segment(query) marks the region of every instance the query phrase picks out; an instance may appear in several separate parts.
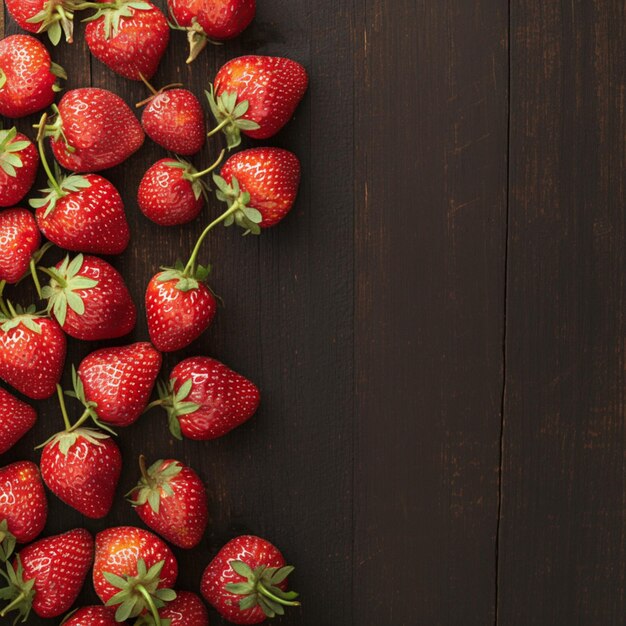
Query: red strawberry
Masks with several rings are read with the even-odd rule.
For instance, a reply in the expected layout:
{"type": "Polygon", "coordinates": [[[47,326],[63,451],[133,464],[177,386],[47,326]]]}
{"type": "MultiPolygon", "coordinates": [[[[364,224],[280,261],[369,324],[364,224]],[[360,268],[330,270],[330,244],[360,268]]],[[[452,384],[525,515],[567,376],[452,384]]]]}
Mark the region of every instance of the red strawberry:
{"type": "Polygon", "coordinates": [[[195,95],[186,89],[172,89],[164,88],[157,92],[153,89],[153,95],[148,100],[142,115],[141,121],[144,131],[153,141],[167,150],[182,155],[193,155],[200,151],[204,145],[206,138],[206,128],[203,109],[195,95]]]}
{"type": "Polygon", "coordinates": [[[34,408],[18,399],[4,389],[0,388],[0,454],[4,453],[14,446],[33,426],[37,419],[37,413],[34,408]]]}
{"type": "Polygon", "coordinates": [[[203,483],[195,471],[176,460],[159,460],[146,470],[145,459],[142,455],[140,462],[142,477],[137,485],[131,492],[130,501],[144,523],[169,542],[181,548],[190,549],[198,545],[204,534],[208,521],[208,504],[206,491],[203,483]]]}
{"type": "MultiPolygon", "coordinates": [[[[4,210],[0,214],[0,280],[12,284],[17,283],[29,269],[32,260],[37,257],[36,253],[41,243],[41,236],[35,220],[30,212],[21,208],[4,210]]],[[[33,262],[32,269],[36,273],[33,262]]]]}
{"type": "Polygon", "coordinates": [[[6,561],[11,554],[16,542],[23,543],[30,543],[43,531],[47,518],[47,501],[43,485],[40,478],[39,470],[34,463],[27,461],[22,461],[0,468],[0,559],[6,561]]]}
{"type": "Polygon", "coordinates": [[[42,289],[43,297],[48,299],[48,310],[67,334],[75,338],[91,341],[121,337],[132,331],[136,322],[136,308],[122,277],[116,269],[100,258],[79,254],[72,261],[68,256],[55,267],[45,270],[51,277],[50,284],[42,289]]]}
{"type": "Polygon", "coordinates": [[[141,181],[138,192],[138,205],[144,215],[159,225],[167,226],[183,224],[191,221],[197,217],[205,204],[207,192],[207,186],[200,178],[211,170],[199,172],[189,163],[182,161],[165,158],[158,161],[148,169],[141,181]]]}
{"type": "Polygon", "coordinates": [[[103,606],[89,606],[81,608],[67,616],[62,623],[63,626],[119,626],[115,619],[115,614],[113,610],[103,606]]]}
{"type": "MultiPolygon", "coordinates": [[[[202,601],[196,594],[189,592],[179,591],[176,598],[159,611],[162,622],[169,619],[169,626],[209,626],[208,612],[202,601]]],[[[154,626],[154,619],[148,615],[144,615],[140,619],[134,626],[154,626]]]]}
{"type": "Polygon", "coordinates": [[[234,211],[233,218],[224,222],[227,226],[233,221],[255,234],[260,234],[260,228],[270,227],[281,221],[292,208],[298,192],[301,168],[298,158],[292,153],[286,150],[277,148],[257,148],[242,151],[229,158],[222,168],[219,176],[214,176],[214,181],[218,187],[217,198],[227,203],[230,212],[234,211]]]}
{"type": "Polygon", "coordinates": [[[123,99],[109,91],[97,88],[81,88],[68,91],[60,101],[55,122],[44,127],[45,134],[51,137],[51,144],[56,158],[63,167],[74,172],[92,172],[111,168],[123,162],[142,146],[144,139],[144,133],[139,122],[123,99]]]}
{"type": "Polygon", "coordinates": [[[57,321],[36,314],[34,305],[26,310],[19,307],[13,308],[9,304],[9,310],[0,315],[0,378],[31,399],[45,399],[54,394],[57,384],[61,377],[66,354],[66,339],[57,321]]]}
{"type": "Polygon", "coordinates": [[[105,348],[93,352],[83,359],[78,370],[78,376],[75,380],[75,393],[85,406],[93,405],[99,421],[116,426],[129,426],[137,420],[147,405],[162,363],[162,356],[151,344],[144,342],[123,347],[105,348]]]}
{"type": "Polygon", "coordinates": [[[21,550],[12,566],[8,567],[8,586],[0,591],[0,597],[11,601],[0,614],[3,618],[9,611],[18,610],[23,622],[27,621],[31,608],[41,618],[51,618],[63,614],[72,606],[80,592],[93,560],[93,539],[89,532],[83,529],[75,529],[63,534],[41,539],[21,550]]]}
{"type": "Polygon", "coordinates": [[[0,207],[6,207],[13,206],[20,202],[30,190],[36,177],[39,159],[35,146],[26,136],[20,133],[14,127],[9,130],[0,130],[0,207]]]}
{"type": "Polygon", "coordinates": [[[210,269],[200,266],[191,272],[184,270],[181,265],[174,269],[167,269],[153,277],[147,287],[145,298],[146,311],[150,338],[155,347],[162,352],[171,352],[179,350],[187,346],[197,339],[210,325],[215,315],[217,306],[216,299],[203,281],[207,278],[210,269]]]}
{"type": "MultiPolygon", "coordinates": [[[[49,53],[41,42],[28,35],[12,35],[0,41],[0,114],[13,119],[26,116],[46,108],[54,101],[55,93],[60,90],[58,78],[68,78],[63,68],[52,62],[49,53]]],[[[21,4],[24,0],[18,0],[21,4]]]]}
{"type": "Polygon", "coordinates": [[[165,603],[175,599],[176,595],[170,588],[176,583],[178,571],[176,559],[167,545],[155,535],[148,531],[132,527],[115,527],[100,532],[96,537],[96,552],[93,573],[93,582],[96,593],[104,604],[116,609],[116,621],[124,621],[129,618],[137,617],[149,609],[157,623],[161,623],[156,609],[162,608],[165,603]],[[150,595],[150,603],[145,597],[150,595]]]}
{"type": "Polygon", "coordinates": [[[89,518],[98,519],[106,516],[112,505],[122,466],[122,460],[119,448],[110,436],[96,430],[79,427],[92,415],[87,408],[80,419],[72,426],[69,421],[61,388],[58,387],[59,398],[66,429],[48,439],[43,446],[40,465],[43,479],[50,490],[65,503],[89,518]]]}
{"type": "Polygon", "coordinates": [[[250,381],[218,361],[208,357],[193,357],[184,360],[174,367],[170,375],[168,388],[159,384],[161,404],[168,414],[170,429],[173,435],[180,439],[182,435],[193,440],[211,440],[222,436],[251,418],[257,410],[260,400],[260,393],[257,387],[250,381]]]}
{"type": "Polygon", "coordinates": [[[132,80],[150,79],[155,73],[169,42],[169,28],[166,18],[158,8],[146,0],[116,0],[115,4],[104,3],[90,19],[85,34],[87,43],[93,55],[115,72],[132,80]]]}
{"type": "Polygon", "coordinates": [[[240,536],[228,542],[206,568],[201,581],[201,592],[205,599],[227,620],[236,624],[257,624],[275,616],[284,614],[284,606],[298,606],[299,602],[294,601],[298,594],[294,592],[286,592],[286,579],[295,568],[285,565],[285,561],[279,550],[269,542],[256,536],[240,536]]]}
{"type": "Polygon", "coordinates": [[[219,71],[211,90],[207,95],[211,109],[219,125],[209,135],[221,128],[226,135],[229,148],[237,147],[241,141],[240,132],[256,139],[265,139],[273,136],[291,119],[308,86],[308,78],[306,70],[296,62],[285,58],[261,56],[244,56],[229,61],[219,71]]]}
{"type": "Polygon", "coordinates": [[[77,3],[76,0],[5,0],[5,4],[8,11],[21,28],[33,33],[47,32],[49,38],[53,45],[58,45],[64,32],[67,42],[71,43],[73,39],[73,11],[77,3]]]}

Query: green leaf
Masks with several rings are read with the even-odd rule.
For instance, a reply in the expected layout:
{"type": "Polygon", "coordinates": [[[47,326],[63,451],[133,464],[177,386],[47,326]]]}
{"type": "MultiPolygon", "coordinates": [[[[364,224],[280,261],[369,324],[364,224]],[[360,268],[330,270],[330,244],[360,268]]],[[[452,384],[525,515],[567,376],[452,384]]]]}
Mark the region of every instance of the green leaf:
{"type": "Polygon", "coordinates": [[[177,595],[175,591],[171,589],[157,589],[154,595],[160,599],[166,602],[170,602],[176,599],[177,595]]]}
{"type": "Polygon", "coordinates": [[[247,219],[256,224],[260,224],[263,219],[261,212],[254,208],[250,207],[246,207],[242,209],[247,219]]]}
{"type": "Polygon", "coordinates": [[[293,566],[284,566],[276,571],[271,577],[271,582],[273,585],[277,585],[286,579],[295,569],[293,566]]]}
{"type": "Polygon", "coordinates": [[[238,119],[234,122],[238,129],[245,131],[251,131],[260,129],[261,127],[259,124],[251,120],[245,119],[238,119]]]}
{"type": "Polygon", "coordinates": [[[72,291],[66,289],[65,295],[67,303],[71,310],[75,312],[78,315],[83,315],[85,311],[84,303],[82,299],[79,295],[72,291]]]}
{"type": "Polygon", "coordinates": [[[241,600],[239,603],[239,608],[243,611],[250,609],[258,605],[257,595],[253,594],[254,595],[249,595],[241,600]]]}
{"type": "Polygon", "coordinates": [[[65,296],[61,296],[54,299],[53,312],[59,324],[62,326],[65,324],[67,313],[67,300],[65,296]]]}
{"type": "Polygon", "coordinates": [[[125,589],[127,585],[127,581],[123,578],[115,574],[108,572],[103,572],[103,577],[113,586],[120,589],[125,589]]]}
{"type": "Polygon", "coordinates": [[[193,384],[193,380],[190,378],[185,381],[179,388],[175,395],[175,401],[184,400],[188,397],[191,391],[193,384]]]}
{"type": "Polygon", "coordinates": [[[231,593],[239,595],[246,595],[254,592],[254,586],[249,583],[230,583],[225,585],[225,589],[231,593]]]}
{"type": "Polygon", "coordinates": [[[151,490],[148,495],[148,502],[151,508],[155,514],[158,514],[160,509],[160,497],[158,491],[154,490],[151,490]]]}
{"type": "Polygon", "coordinates": [[[252,570],[246,563],[236,560],[232,560],[230,563],[231,569],[241,576],[247,579],[251,579],[255,576],[252,570]]]}
{"type": "Polygon", "coordinates": [[[47,31],[50,42],[55,46],[57,46],[61,40],[63,32],[60,24],[58,21],[52,23],[49,27],[47,31]]]}
{"type": "Polygon", "coordinates": [[[7,162],[3,160],[0,160],[0,168],[2,168],[7,175],[14,178],[17,176],[17,173],[14,166],[7,162]]]}
{"type": "Polygon", "coordinates": [[[175,413],[168,413],[168,425],[171,433],[177,440],[182,440],[182,432],[180,424],[175,413]]]}
{"type": "Polygon", "coordinates": [[[72,278],[77,275],[81,268],[84,260],[83,254],[79,254],[68,264],[66,272],[68,278],[72,278]]]}

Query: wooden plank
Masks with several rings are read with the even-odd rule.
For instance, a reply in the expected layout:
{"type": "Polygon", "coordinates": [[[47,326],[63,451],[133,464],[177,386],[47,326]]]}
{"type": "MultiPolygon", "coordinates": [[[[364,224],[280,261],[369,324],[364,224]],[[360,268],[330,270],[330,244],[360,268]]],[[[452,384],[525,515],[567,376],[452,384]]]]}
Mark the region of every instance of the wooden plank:
{"type": "Polygon", "coordinates": [[[507,313],[507,370],[503,502],[500,547],[499,622],[508,626],[542,624],[624,624],[624,535],[626,529],[624,407],[624,204],[625,140],[624,99],[625,69],[623,45],[626,25],[623,2],[593,0],[581,4],[516,0],[511,5],[511,170],[509,258],[507,313]]]}
{"type": "Polygon", "coordinates": [[[502,357],[507,159],[507,10],[495,0],[431,2],[400,0],[394,3],[368,2],[356,66],[357,83],[356,168],[356,372],[355,565],[355,622],[361,624],[458,624],[482,626],[493,622],[495,606],[495,540],[497,516],[502,357]]]}

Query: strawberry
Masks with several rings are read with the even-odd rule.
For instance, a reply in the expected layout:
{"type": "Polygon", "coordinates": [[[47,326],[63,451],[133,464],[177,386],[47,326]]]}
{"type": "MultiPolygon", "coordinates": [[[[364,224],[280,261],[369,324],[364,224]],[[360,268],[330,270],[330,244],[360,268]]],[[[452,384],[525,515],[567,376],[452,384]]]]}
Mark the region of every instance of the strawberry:
{"type": "Polygon", "coordinates": [[[68,91],[60,101],[54,122],[43,127],[39,130],[51,138],[51,144],[56,158],[62,166],[71,171],[82,173],[108,169],[122,163],[142,146],[145,136],[139,122],[123,99],[108,90],[88,87],[68,91]]]}
{"type": "Polygon", "coordinates": [[[88,407],[74,425],[70,424],[61,387],[57,385],[57,390],[62,414],[65,424],[65,430],[53,435],[44,443],[40,463],[43,480],[51,491],[64,502],[87,517],[94,519],[105,517],[109,512],[113,502],[116,487],[121,473],[122,461],[120,450],[110,436],[96,430],[80,427],[92,415],[88,407]]]}
{"type": "Polygon", "coordinates": [[[141,478],[138,484],[130,493],[130,501],[144,523],[169,542],[181,548],[190,549],[198,545],[204,534],[208,521],[208,504],[206,491],[202,481],[195,471],[178,461],[170,459],[157,461],[150,468],[146,470],[145,458],[141,455],[140,460],[141,478]]]}
{"type": "Polygon", "coordinates": [[[241,151],[229,158],[222,168],[219,176],[214,176],[214,181],[218,187],[217,198],[227,203],[229,209],[227,213],[233,216],[226,219],[224,223],[229,226],[233,221],[254,234],[259,234],[261,228],[268,228],[280,222],[292,208],[298,192],[301,168],[298,158],[292,153],[286,150],[277,148],[258,148],[241,151]]]}
{"type": "Polygon", "coordinates": [[[154,95],[136,106],[146,105],[142,114],[141,123],[145,132],[153,141],[167,150],[182,155],[193,155],[200,151],[205,144],[206,136],[206,128],[203,109],[195,95],[186,89],[164,87],[158,92],[147,83],[154,95]]]}
{"type": "MultiPolygon", "coordinates": [[[[163,623],[169,619],[169,626],[209,626],[208,612],[202,601],[196,594],[189,592],[179,591],[176,598],[159,611],[163,623]]],[[[143,615],[134,626],[154,626],[154,619],[148,615],[143,615]]]]}
{"type": "Polygon", "coordinates": [[[229,149],[239,145],[241,141],[241,132],[254,139],[265,139],[273,136],[291,119],[308,86],[308,77],[305,68],[296,62],[286,58],[262,56],[243,56],[229,61],[219,70],[214,83],[207,95],[211,109],[219,125],[209,135],[221,130],[226,134],[229,149]]]}
{"type": "Polygon", "coordinates": [[[22,461],[11,464],[0,469],[0,560],[6,561],[10,557],[16,542],[23,543],[30,543],[43,531],[47,518],[47,502],[44,489],[37,466],[29,461],[22,461]]]}
{"type": "Polygon", "coordinates": [[[67,616],[62,623],[62,626],[119,626],[116,620],[114,611],[104,606],[96,605],[98,606],[89,606],[78,609],[67,616]]]}
{"type": "Polygon", "coordinates": [[[136,308],[122,277],[116,269],[100,258],[79,254],[72,260],[67,256],[54,267],[43,270],[52,277],[49,284],[42,289],[43,298],[48,299],[48,310],[51,316],[56,319],[66,333],[74,338],[92,341],[121,337],[132,331],[136,322],[136,308]]]}
{"type": "Polygon", "coordinates": [[[116,609],[116,620],[120,621],[139,616],[147,610],[151,612],[157,626],[162,625],[157,611],[167,602],[174,600],[177,594],[168,588],[175,584],[178,572],[177,562],[169,547],[152,532],[133,527],[114,527],[100,532],[96,537],[96,551],[93,572],[93,582],[96,593],[103,603],[116,609]]]}
{"type": "Polygon", "coordinates": [[[77,4],[77,0],[5,0],[5,4],[8,11],[21,28],[33,33],[47,32],[50,41],[56,46],[64,33],[66,40],[70,44],[73,40],[73,12],[77,4]]]}
{"type": "Polygon", "coordinates": [[[162,363],[162,356],[150,343],[144,342],[123,347],[105,348],[93,352],[83,359],[78,370],[78,374],[75,378],[75,394],[86,407],[92,406],[99,421],[115,426],[129,426],[137,420],[147,405],[162,363]]]}
{"type": "Polygon", "coordinates": [[[33,426],[37,419],[37,413],[34,408],[18,399],[4,389],[0,388],[0,454],[4,453],[14,446],[33,426]]]}
{"type": "Polygon", "coordinates": [[[187,63],[191,63],[206,46],[209,41],[215,43],[236,37],[248,27],[256,14],[256,0],[168,0],[168,6],[176,29],[187,31],[190,51],[187,63]]]}
{"type": "Polygon", "coordinates": [[[295,568],[285,565],[285,561],[279,550],[269,542],[261,538],[247,535],[234,538],[223,547],[205,570],[201,582],[201,592],[205,599],[227,620],[236,624],[257,624],[275,616],[284,614],[284,606],[298,606],[299,602],[294,601],[299,595],[294,592],[286,592],[286,579],[295,568]]]}
{"type": "Polygon", "coordinates": [[[15,284],[21,279],[30,268],[32,274],[38,286],[38,280],[36,270],[36,264],[45,250],[39,251],[41,236],[35,220],[30,212],[21,208],[3,210],[0,215],[0,293],[4,283],[15,284]]]}
{"type": "Polygon", "coordinates": [[[179,440],[183,435],[188,438],[196,440],[210,440],[223,436],[252,417],[256,411],[260,402],[260,393],[257,387],[250,381],[218,361],[208,357],[193,357],[184,360],[174,367],[170,375],[168,385],[159,384],[160,401],[153,403],[161,406],[167,411],[170,430],[179,440]]]}
{"type": "Polygon", "coordinates": [[[210,268],[200,266],[196,269],[191,270],[183,269],[180,263],[174,268],[167,269],[155,275],[149,283],[146,291],[145,300],[148,328],[151,340],[155,347],[162,352],[172,352],[182,349],[197,339],[210,325],[215,315],[217,306],[216,300],[210,290],[203,282],[208,276],[210,268]]]}
{"type": "Polygon", "coordinates": [[[14,127],[8,130],[0,130],[0,207],[6,207],[13,206],[20,202],[30,190],[36,177],[39,159],[35,146],[26,136],[20,133],[14,127]]]}
{"type": "Polygon", "coordinates": [[[57,321],[36,314],[34,305],[25,310],[20,307],[13,308],[10,303],[0,315],[0,378],[31,399],[44,399],[52,396],[61,377],[66,354],[66,339],[57,321]]]}
{"type": "MultiPolygon", "coordinates": [[[[18,118],[26,116],[46,108],[54,101],[56,92],[60,91],[58,78],[67,79],[65,71],[58,65],[52,62],[48,51],[40,41],[28,35],[13,35],[0,40],[0,115],[12,118],[18,118]]],[[[24,0],[18,0],[21,4],[24,0]]]]}
{"type": "Polygon", "coordinates": [[[183,224],[191,221],[197,217],[205,204],[208,187],[201,178],[215,168],[221,160],[223,152],[218,161],[206,170],[199,172],[189,163],[185,161],[165,158],[158,161],[147,170],[140,183],[138,194],[138,205],[144,215],[159,225],[167,226],[183,224]]]}
{"type": "Polygon", "coordinates": [[[83,529],[75,529],[63,534],[41,539],[21,550],[13,564],[8,566],[7,574],[2,573],[8,582],[8,586],[0,590],[0,598],[11,601],[0,613],[3,618],[9,611],[18,610],[22,622],[27,622],[31,607],[37,615],[43,618],[51,618],[63,614],[72,606],[80,592],[93,560],[93,539],[89,532],[83,529]]]}
{"type": "Polygon", "coordinates": [[[87,43],[93,55],[115,72],[132,80],[150,79],[155,73],[169,42],[170,31],[166,18],[158,8],[146,0],[115,0],[115,3],[103,3],[94,15],[88,19],[85,35],[87,43]]]}

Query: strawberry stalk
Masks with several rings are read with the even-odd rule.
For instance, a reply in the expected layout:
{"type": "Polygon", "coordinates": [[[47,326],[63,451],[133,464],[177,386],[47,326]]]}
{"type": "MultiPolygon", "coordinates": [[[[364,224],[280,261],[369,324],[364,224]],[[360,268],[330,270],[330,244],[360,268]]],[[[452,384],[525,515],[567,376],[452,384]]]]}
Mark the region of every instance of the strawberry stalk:
{"type": "Polygon", "coordinates": [[[62,387],[57,384],[57,395],[58,397],[66,432],[71,433],[81,426],[91,415],[89,409],[86,409],[74,425],[71,424],[68,414],[64,397],[64,393],[62,387]]]}
{"type": "MultiPolygon", "coordinates": [[[[51,107],[57,119],[52,124],[47,124],[48,117],[47,113],[44,113],[39,123],[32,126],[38,130],[37,138],[37,142],[46,137],[52,137],[56,139],[62,138],[65,144],[66,150],[73,154],[76,150],[69,142],[64,132],[60,111],[55,103],[51,107]]],[[[49,176],[49,167],[46,171],[49,176]]]]}
{"type": "Polygon", "coordinates": [[[152,95],[136,104],[136,108],[139,108],[149,103],[154,97],[159,95],[165,91],[169,89],[177,88],[183,86],[183,83],[171,83],[157,90],[154,88],[141,72],[138,73],[142,81],[146,86],[152,95]]]}

